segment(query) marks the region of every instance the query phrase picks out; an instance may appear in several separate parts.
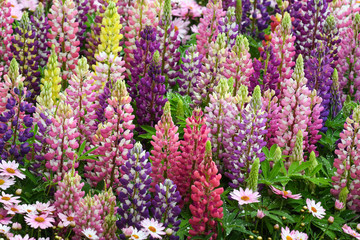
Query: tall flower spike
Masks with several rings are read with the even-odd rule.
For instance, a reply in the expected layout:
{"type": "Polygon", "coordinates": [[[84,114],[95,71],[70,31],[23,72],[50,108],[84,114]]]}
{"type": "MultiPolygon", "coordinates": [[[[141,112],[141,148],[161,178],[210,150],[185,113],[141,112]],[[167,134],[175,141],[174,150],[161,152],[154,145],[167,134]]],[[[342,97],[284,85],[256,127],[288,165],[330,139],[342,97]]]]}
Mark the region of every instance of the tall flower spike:
{"type": "Polygon", "coordinates": [[[149,208],[151,204],[150,200],[151,196],[148,191],[152,180],[149,174],[151,173],[151,163],[148,161],[149,153],[143,150],[141,143],[137,142],[129,154],[128,159],[121,168],[123,173],[120,179],[121,185],[118,198],[120,203],[117,213],[121,216],[117,223],[117,227],[120,229],[127,227],[133,226],[139,229],[140,227],[140,221],[149,217],[149,208]]]}
{"type": "Polygon", "coordinates": [[[0,39],[2,43],[0,46],[0,77],[8,71],[8,66],[10,65],[10,61],[12,56],[12,53],[10,47],[12,42],[11,41],[13,37],[12,34],[13,33],[12,24],[14,20],[11,15],[11,3],[6,0],[0,3],[0,39]]]}
{"type": "Polygon", "coordinates": [[[201,64],[203,56],[197,52],[196,47],[195,45],[191,45],[185,52],[185,56],[183,57],[182,58],[181,70],[182,70],[179,75],[179,77],[177,81],[179,85],[179,93],[183,95],[189,95],[193,100],[194,98],[194,89],[197,83],[197,80],[200,75],[202,68],[202,64],[201,64]]]}
{"type": "Polygon", "coordinates": [[[61,84],[60,69],[58,66],[57,55],[53,46],[52,51],[47,64],[47,69],[44,70],[44,78],[40,79],[42,84],[41,86],[41,90],[42,92],[45,85],[47,89],[51,88],[51,94],[52,100],[55,104],[58,101],[61,88],[61,84]]]}
{"type": "Polygon", "coordinates": [[[228,55],[228,51],[226,47],[225,37],[224,33],[217,35],[216,41],[209,44],[210,48],[207,53],[207,57],[202,59],[205,65],[202,69],[201,76],[198,77],[198,81],[194,90],[195,92],[195,98],[196,98],[194,102],[198,105],[202,104],[206,106],[210,100],[210,94],[214,92],[215,88],[222,77],[226,77],[224,73],[224,69],[226,60],[228,55]]]}
{"type": "Polygon", "coordinates": [[[124,164],[128,157],[128,153],[133,146],[132,142],[134,125],[132,122],[134,118],[133,109],[130,104],[131,100],[132,100],[127,91],[125,83],[123,80],[119,80],[115,84],[114,88],[108,101],[109,104],[105,110],[106,121],[98,126],[96,133],[93,137],[93,143],[95,146],[99,146],[93,153],[102,156],[95,160],[88,160],[85,168],[86,174],[85,176],[90,179],[92,185],[95,186],[101,181],[105,182],[107,188],[112,187],[118,194],[119,188],[120,167],[124,164]]]}
{"type": "Polygon", "coordinates": [[[267,142],[267,147],[270,148],[276,141],[276,132],[278,131],[279,125],[279,121],[278,121],[280,110],[281,112],[281,106],[279,106],[279,101],[277,96],[276,95],[274,90],[269,89],[264,92],[262,100],[263,104],[263,109],[267,114],[267,120],[266,125],[267,133],[265,137],[265,141],[267,142]]]}
{"type": "Polygon", "coordinates": [[[103,191],[100,193],[94,196],[95,199],[99,200],[100,203],[102,208],[100,214],[102,222],[102,226],[103,232],[99,237],[101,238],[108,239],[116,239],[116,229],[117,231],[116,222],[116,217],[115,212],[117,211],[116,202],[116,197],[113,192],[112,188],[108,188],[110,189],[103,191]]]}
{"type": "Polygon", "coordinates": [[[181,200],[181,196],[180,195],[172,181],[166,178],[163,183],[157,184],[155,187],[155,195],[152,201],[152,208],[151,210],[152,214],[157,221],[163,223],[165,228],[172,228],[173,232],[170,237],[171,240],[177,240],[180,238],[175,235],[179,228],[181,221],[178,217],[181,211],[181,209],[177,206],[181,200]]]}
{"type": "Polygon", "coordinates": [[[266,9],[270,6],[271,2],[266,0],[254,1],[251,0],[249,1],[251,5],[249,9],[246,13],[250,15],[248,17],[250,21],[250,34],[254,36],[258,36],[260,39],[264,39],[264,36],[263,31],[268,27],[268,23],[270,19],[270,17],[266,9]]]}
{"type": "Polygon", "coordinates": [[[266,144],[264,137],[267,132],[266,128],[267,114],[262,108],[261,91],[258,85],[254,90],[250,103],[240,111],[240,115],[235,124],[237,126],[237,130],[232,141],[227,150],[230,156],[225,168],[226,167],[225,175],[232,181],[229,185],[234,188],[238,188],[239,186],[244,184],[244,180],[248,179],[249,175],[248,169],[252,166],[254,160],[259,157],[260,161],[264,161],[265,157],[261,150],[266,144]]]}
{"type": "Polygon", "coordinates": [[[165,105],[163,114],[160,121],[155,126],[156,131],[156,135],[152,136],[153,141],[150,142],[154,148],[151,153],[150,159],[152,163],[152,173],[149,175],[152,177],[151,190],[153,193],[155,190],[155,186],[158,184],[163,183],[165,179],[175,180],[171,167],[176,165],[180,154],[178,150],[180,144],[178,131],[178,127],[174,123],[171,116],[170,107],[170,102],[167,102],[165,105]]]}
{"type": "MultiPolygon", "coordinates": [[[[167,100],[164,96],[166,92],[165,79],[161,71],[160,56],[158,51],[155,51],[152,61],[151,61],[147,72],[145,76],[141,79],[139,87],[139,93],[135,100],[136,100],[137,111],[136,113],[137,117],[137,121],[139,125],[147,125],[154,126],[160,119],[163,112],[163,107],[167,100]]],[[[141,133],[141,127],[137,130],[141,133]]]]}
{"type": "Polygon", "coordinates": [[[260,166],[260,159],[258,158],[256,158],[253,163],[251,167],[251,168],[248,180],[247,187],[249,189],[253,191],[254,192],[256,192],[258,188],[258,182],[260,166]]]}
{"type": "Polygon", "coordinates": [[[193,182],[194,181],[193,176],[194,171],[198,169],[200,163],[203,161],[205,153],[205,144],[208,139],[208,135],[210,131],[206,125],[206,118],[202,116],[204,115],[200,108],[196,108],[193,112],[192,116],[186,119],[187,126],[184,130],[184,139],[181,143],[180,150],[181,148],[181,156],[174,170],[176,177],[175,183],[183,199],[183,203],[187,203],[190,199],[191,189],[190,189],[193,182]]]}
{"type": "Polygon", "coordinates": [[[75,3],[71,0],[54,0],[52,6],[48,15],[49,20],[49,24],[51,27],[51,31],[47,35],[50,40],[48,43],[49,48],[53,45],[55,46],[55,51],[58,57],[59,65],[61,68],[61,75],[63,82],[64,89],[67,85],[67,82],[74,70],[78,60],[80,47],[79,48],[80,43],[77,39],[76,35],[78,31],[78,24],[76,21],[76,17],[77,11],[75,8],[75,3]]]}
{"type": "Polygon", "coordinates": [[[329,58],[332,59],[331,62],[331,67],[334,68],[336,67],[336,64],[338,60],[338,47],[341,42],[341,40],[339,36],[339,30],[337,26],[336,17],[332,14],[327,17],[325,22],[324,24],[323,33],[322,37],[326,43],[326,47],[330,48],[329,49],[329,58]]]}
{"type": "Polygon", "coordinates": [[[342,194],[342,199],[340,199],[343,203],[347,202],[349,209],[359,212],[360,210],[360,196],[359,192],[360,186],[360,174],[359,170],[360,162],[360,156],[359,152],[360,146],[360,137],[359,133],[360,129],[360,106],[359,106],[353,110],[352,119],[350,117],[346,119],[344,126],[344,130],[340,134],[340,141],[338,144],[338,149],[334,150],[337,156],[334,161],[334,167],[337,169],[334,176],[332,178],[334,188],[330,190],[332,194],[337,197],[342,194]],[[345,198],[343,193],[342,192],[348,190],[348,195],[347,193],[345,198]]]}
{"type": "Polygon", "coordinates": [[[215,233],[209,239],[217,239],[216,229],[217,223],[214,219],[222,219],[223,215],[223,209],[222,207],[223,203],[220,196],[223,192],[223,188],[219,188],[221,176],[218,172],[215,162],[212,161],[211,152],[212,154],[210,141],[207,141],[206,146],[206,152],[204,158],[199,167],[194,173],[194,182],[191,188],[191,198],[193,202],[189,207],[193,217],[189,221],[192,228],[189,230],[189,234],[193,236],[206,236],[211,233],[215,233]]]}
{"type": "Polygon", "coordinates": [[[307,81],[304,75],[304,67],[302,55],[299,55],[292,78],[288,79],[284,82],[284,87],[281,94],[282,98],[280,104],[282,108],[278,116],[279,127],[275,134],[276,134],[275,144],[276,142],[281,148],[282,146],[284,155],[292,155],[293,148],[295,147],[296,135],[300,129],[301,130],[305,139],[308,134],[307,128],[311,111],[310,105],[311,101],[310,96],[311,92],[306,86],[307,81]]]}
{"type": "Polygon", "coordinates": [[[339,90],[339,83],[338,72],[336,68],[335,67],[332,77],[331,95],[330,110],[333,118],[339,113],[342,108],[341,94],[339,90]]]}
{"type": "Polygon", "coordinates": [[[79,23],[78,28],[78,30],[76,34],[77,38],[80,42],[79,48],[80,47],[84,46],[85,40],[86,40],[86,36],[84,36],[84,34],[87,28],[87,25],[85,24],[88,20],[87,13],[91,16],[94,10],[94,6],[95,0],[74,0],[75,4],[76,4],[77,12],[75,21],[79,23]]]}
{"type": "Polygon", "coordinates": [[[231,49],[234,45],[236,41],[236,39],[239,33],[238,24],[236,23],[235,8],[233,7],[231,7],[227,9],[226,16],[225,16],[219,21],[219,25],[218,27],[220,32],[226,34],[226,39],[227,47],[231,49]]]}
{"type": "Polygon", "coordinates": [[[221,169],[223,165],[223,161],[226,161],[229,156],[226,153],[226,149],[230,147],[230,143],[232,140],[232,136],[231,131],[235,122],[235,120],[238,114],[238,110],[232,100],[231,94],[229,91],[228,80],[224,79],[221,79],[213,94],[210,95],[210,103],[205,109],[206,114],[205,114],[207,121],[207,125],[210,130],[209,137],[212,143],[213,149],[213,158],[218,167],[221,169]]]}
{"type": "Polygon", "coordinates": [[[303,141],[303,134],[301,130],[299,130],[296,136],[296,140],[294,149],[292,155],[290,159],[291,162],[298,162],[300,163],[304,161],[303,150],[304,146],[303,141]]]}
{"type": "Polygon", "coordinates": [[[291,31],[292,27],[290,15],[286,11],[280,25],[278,25],[274,32],[271,35],[271,41],[270,45],[272,48],[277,60],[281,63],[278,67],[279,80],[277,89],[281,91],[285,82],[290,79],[293,72],[292,67],[296,64],[293,60],[293,56],[295,55],[295,50],[294,46],[295,36],[292,36],[291,31]]]}

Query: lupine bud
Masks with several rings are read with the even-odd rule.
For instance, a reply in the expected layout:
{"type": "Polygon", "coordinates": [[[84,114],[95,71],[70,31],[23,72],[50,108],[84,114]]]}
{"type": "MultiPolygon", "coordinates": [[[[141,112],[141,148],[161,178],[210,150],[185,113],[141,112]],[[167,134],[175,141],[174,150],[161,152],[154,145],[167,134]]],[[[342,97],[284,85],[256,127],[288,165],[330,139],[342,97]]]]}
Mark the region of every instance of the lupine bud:
{"type": "Polygon", "coordinates": [[[277,147],[275,151],[274,158],[273,157],[274,163],[275,163],[281,160],[282,156],[282,152],[280,147],[277,147]]]}
{"type": "Polygon", "coordinates": [[[248,188],[253,191],[257,191],[258,185],[258,178],[260,167],[260,162],[259,158],[256,158],[253,163],[251,167],[251,168],[248,180],[247,187],[248,188]]]}
{"type": "Polygon", "coordinates": [[[294,149],[293,150],[293,154],[291,160],[293,162],[299,162],[299,163],[303,162],[303,134],[301,130],[299,130],[296,136],[296,140],[294,149]]]}
{"type": "MultiPolygon", "coordinates": [[[[340,191],[339,196],[339,201],[343,203],[345,208],[346,205],[349,192],[349,191],[347,187],[345,187],[340,191]]],[[[343,210],[345,209],[344,207],[343,210]]]]}

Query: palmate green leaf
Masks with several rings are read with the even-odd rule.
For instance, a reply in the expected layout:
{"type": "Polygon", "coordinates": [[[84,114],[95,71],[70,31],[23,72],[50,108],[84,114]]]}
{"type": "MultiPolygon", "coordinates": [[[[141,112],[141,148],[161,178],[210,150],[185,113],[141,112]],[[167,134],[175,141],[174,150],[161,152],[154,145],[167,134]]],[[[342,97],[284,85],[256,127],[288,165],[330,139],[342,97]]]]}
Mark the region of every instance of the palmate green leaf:
{"type": "Polygon", "coordinates": [[[213,232],[208,235],[206,236],[196,236],[189,238],[192,240],[207,240],[211,238],[213,234],[214,235],[216,233],[213,232]]]}
{"type": "Polygon", "coordinates": [[[318,163],[318,164],[309,175],[310,176],[315,176],[322,168],[322,164],[320,163],[318,163]]]}
{"type": "Polygon", "coordinates": [[[155,134],[156,133],[156,129],[153,127],[146,125],[144,125],[140,127],[148,133],[155,134]]]}
{"type": "Polygon", "coordinates": [[[180,239],[186,239],[187,236],[189,236],[188,232],[191,227],[188,221],[189,221],[189,218],[184,218],[184,220],[183,218],[179,227],[179,230],[177,231],[176,236],[179,236],[180,239]]]}

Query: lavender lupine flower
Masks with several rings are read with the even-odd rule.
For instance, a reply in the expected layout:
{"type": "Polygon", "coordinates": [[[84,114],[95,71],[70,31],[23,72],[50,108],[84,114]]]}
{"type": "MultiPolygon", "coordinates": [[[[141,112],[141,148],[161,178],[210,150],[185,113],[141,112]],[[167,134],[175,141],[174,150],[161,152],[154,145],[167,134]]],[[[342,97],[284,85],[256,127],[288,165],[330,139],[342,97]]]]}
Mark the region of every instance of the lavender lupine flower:
{"type": "Polygon", "coordinates": [[[242,118],[238,123],[239,127],[239,131],[234,139],[233,143],[228,146],[233,149],[234,147],[232,159],[226,164],[227,171],[225,175],[230,178],[232,182],[228,184],[235,189],[243,185],[244,180],[249,177],[249,170],[255,158],[259,158],[261,162],[265,159],[265,155],[262,152],[262,147],[266,146],[266,142],[264,140],[264,135],[268,132],[265,128],[267,120],[267,113],[262,108],[261,91],[259,85],[255,88],[250,102],[241,113],[242,118]]]}
{"type": "Polygon", "coordinates": [[[159,50],[160,45],[158,41],[156,41],[156,36],[157,32],[156,29],[150,26],[146,26],[140,34],[140,40],[135,41],[136,48],[133,53],[134,57],[134,60],[130,62],[131,66],[130,68],[131,78],[127,83],[130,86],[129,91],[130,96],[134,99],[138,96],[138,86],[141,80],[146,74],[151,63],[153,59],[153,55],[156,50],[159,50]]]}
{"type": "Polygon", "coordinates": [[[176,189],[176,185],[174,185],[172,181],[168,179],[165,179],[164,183],[155,186],[155,195],[152,201],[152,206],[153,206],[151,210],[152,214],[157,221],[163,223],[165,228],[170,228],[174,231],[170,236],[170,240],[178,240],[180,237],[173,235],[178,231],[181,220],[177,219],[181,211],[180,207],[177,206],[181,200],[180,193],[176,189]]]}
{"type": "Polygon", "coordinates": [[[102,93],[99,95],[98,96],[98,103],[97,107],[95,111],[96,117],[95,126],[98,126],[98,124],[103,123],[106,121],[105,112],[105,110],[108,106],[108,100],[111,96],[111,92],[109,87],[110,83],[109,81],[105,86],[102,93]]]}
{"type": "MultiPolygon", "coordinates": [[[[139,93],[136,97],[136,101],[137,111],[136,110],[137,120],[139,125],[147,125],[154,126],[160,119],[162,115],[163,111],[163,107],[168,100],[164,97],[166,92],[165,83],[165,78],[162,74],[161,70],[161,66],[159,60],[159,52],[157,51],[153,54],[153,59],[150,64],[147,72],[145,76],[141,79],[139,87],[139,93]]],[[[142,129],[137,129],[140,131],[142,129]]]]}
{"type": "Polygon", "coordinates": [[[236,5],[236,0],[223,0],[222,2],[222,6],[225,11],[228,11],[229,8],[237,6],[236,5]]]}
{"type": "Polygon", "coordinates": [[[251,21],[247,13],[249,12],[252,5],[250,0],[236,0],[236,7],[235,5],[236,11],[235,9],[236,15],[236,19],[239,26],[239,31],[243,34],[247,33],[247,28],[250,26],[251,22],[251,21]]]}
{"type": "MultiPolygon", "coordinates": [[[[151,196],[149,193],[150,184],[152,180],[149,175],[151,172],[151,163],[148,161],[149,153],[143,150],[141,143],[137,142],[134,147],[128,155],[128,159],[121,168],[123,173],[120,179],[120,183],[122,184],[118,198],[120,205],[116,212],[120,215],[120,219],[116,223],[118,228],[121,229],[127,227],[133,226],[140,229],[140,221],[149,217],[149,208],[151,204],[150,200],[151,196]]],[[[119,237],[124,238],[124,235],[119,237]]]]}
{"type": "Polygon", "coordinates": [[[202,65],[201,63],[203,56],[197,52],[196,45],[192,45],[185,51],[185,55],[182,59],[181,70],[179,77],[177,81],[179,85],[179,93],[182,95],[187,95],[191,97],[192,98],[194,98],[194,86],[195,88],[197,82],[197,78],[200,76],[200,73],[202,69],[202,65]]]}
{"type": "Polygon", "coordinates": [[[41,74],[38,70],[38,64],[39,58],[37,55],[38,51],[37,50],[36,32],[31,23],[27,12],[24,13],[19,23],[19,25],[15,30],[14,38],[12,40],[12,44],[10,48],[13,54],[13,56],[19,63],[19,70],[21,75],[25,77],[24,85],[32,94],[32,99],[40,93],[40,74],[41,74]]]}
{"type": "Polygon", "coordinates": [[[219,26],[218,26],[220,33],[225,33],[226,38],[225,40],[227,44],[228,48],[230,48],[230,49],[234,46],[236,39],[236,38],[239,33],[239,27],[237,23],[236,22],[235,9],[234,7],[230,7],[227,11],[226,16],[222,17],[219,21],[219,26]]]}
{"type": "Polygon", "coordinates": [[[296,54],[295,59],[301,53],[306,60],[313,49],[315,49],[319,41],[323,40],[323,33],[325,21],[329,13],[327,0],[310,0],[303,4],[301,10],[301,14],[299,17],[299,23],[295,28],[294,32],[296,37],[295,44],[296,50],[296,54]]]}
{"type": "Polygon", "coordinates": [[[42,3],[40,2],[36,9],[34,13],[30,18],[31,24],[33,27],[33,31],[37,32],[36,33],[37,45],[37,51],[38,61],[39,67],[44,68],[46,65],[48,61],[48,56],[50,55],[50,51],[47,44],[45,43],[49,40],[47,40],[47,34],[50,28],[50,26],[48,23],[48,19],[45,13],[44,7],[42,3]]]}
{"type": "Polygon", "coordinates": [[[328,129],[324,126],[330,111],[330,106],[331,90],[332,82],[331,78],[333,73],[333,69],[331,66],[332,59],[330,58],[329,49],[320,44],[315,48],[317,49],[312,50],[308,60],[305,65],[304,73],[305,71],[305,76],[308,80],[307,85],[310,90],[316,89],[319,95],[322,99],[323,110],[321,113],[321,118],[323,121],[323,127],[321,130],[325,132],[328,129]]]}

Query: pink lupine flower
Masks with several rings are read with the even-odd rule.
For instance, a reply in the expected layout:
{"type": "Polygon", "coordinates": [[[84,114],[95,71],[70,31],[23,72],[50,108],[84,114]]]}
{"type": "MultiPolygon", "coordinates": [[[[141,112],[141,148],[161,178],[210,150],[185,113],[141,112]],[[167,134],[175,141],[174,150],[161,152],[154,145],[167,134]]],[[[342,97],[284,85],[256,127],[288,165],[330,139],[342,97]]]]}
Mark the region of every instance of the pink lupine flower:
{"type": "Polygon", "coordinates": [[[281,196],[286,199],[289,198],[295,199],[299,199],[301,198],[301,194],[291,194],[293,193],[289,190],[285,190],[285,186],[283,189],[284,190],[280,190],[272,186],[270,186],[271,190],[276,194],[281,196]]]}
{"type": "Polygon", "coordinates": [[[10,65],[10,61],[12,57],[12,53],[10,47],[12,43],[12,39],[14,38],[12,35],[13,32],[12,25],[14,18],[12,18],[12,13],[14,8],[12,6],[13,4],[9,1],[2,1],[1,5],[0,6],[0,17],[2,20],[0,23],[0,39],[2,43],[0,47],[0,75],[3,75],[7,73],[8,67],[10,65]]]}
{"type": "Polygon", "coordinates": [[[306,201],[307,207],[309,211],[313,216],[318,218],[320,219],[324,218],[325,214],[325,209],[321,206],[321,202],[315,203],[315,201],[314,200],[306,199],[306,201]]]}
{"type": "Polygon", "coordinates": [[[48,229],[46,228],[52,227],[55,220],[54,218],[47,214],[38,215],[36,214],[29,214],[25,216],[25,220],[27,224],[31,227],[35,229],[39,228],[44,229],[48,229]]]}
{"type": "Polygon", "coordinates": [[[19,165],[19,164],[14,161],[11,161],[7,162],[3,160],[2,161],[0,164],[0,173],[5,176],[13,177],[17,177],[21,179],[24,179],[25,177],[25,175],[19,171],[21,170],[18,169],[19,165]]]}
{"type": "Polygon", "coordinates": [[[259,202],[258,197],[259,199],[260,195],[258,192],[254,192],[250,189],[247,188],[244,190],[241,188],[238,190],[235,189],[231,194],[230,192],[230,199],[236,200],[237,201],[239,205],[244,205],[259,202]]]}

